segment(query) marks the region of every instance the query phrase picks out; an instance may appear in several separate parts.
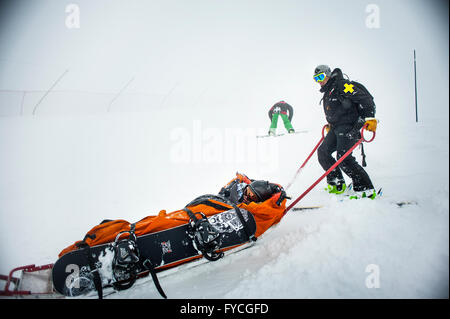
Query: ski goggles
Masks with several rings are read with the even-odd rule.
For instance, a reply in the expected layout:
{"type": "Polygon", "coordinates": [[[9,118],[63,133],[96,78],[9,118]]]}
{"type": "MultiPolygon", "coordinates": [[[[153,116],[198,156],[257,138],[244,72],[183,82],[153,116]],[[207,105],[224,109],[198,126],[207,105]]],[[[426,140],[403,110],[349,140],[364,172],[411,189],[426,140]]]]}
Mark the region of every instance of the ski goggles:
{"type": "Polygon", "coordinates": [[[257,202],[259,201],[258,197],[253,191],[251,188],[252,187],[247,186],[244,192],[243,198],[244,202],[244,203],[257,202]]]}
{"type": "Polygon", "coordinates": [[[320,82],[324,81],[324,80],[326,77],[325,73],[323,72],[321,73],[320,73],[316,75],[313,77],[316,82],[320,82]]]}

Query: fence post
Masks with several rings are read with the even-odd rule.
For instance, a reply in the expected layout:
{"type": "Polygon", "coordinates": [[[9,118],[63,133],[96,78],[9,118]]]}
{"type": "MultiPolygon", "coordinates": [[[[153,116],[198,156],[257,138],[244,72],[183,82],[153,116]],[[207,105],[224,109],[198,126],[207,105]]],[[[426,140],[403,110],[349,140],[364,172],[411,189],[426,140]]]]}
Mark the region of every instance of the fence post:
{"type": "Polygon", "coordinates": [[[113,103],[123,92],[129,85],[134,79],[134,78],[135,77],[131,78],[128,82],[116,95],[111,101],[108,106],[107,111],[108,113],[110,110],[111,106],[113,103]]]}
{"type": "Polygon", "coordinates": [[[415,89],[415,108],[416,124],[418,121],[418,114],[417,97],[417,82],[416,65],[416,51],[414,48],[414,71],[415,89]]]}
{"type": "Polygon", "coordinates": [[[54,83],[46,92],[41,98],[35,106],[33,110],[32,114],[35,115],[37,108],[41,103],[44,99],[49,93],[56,85],[67,73],[69,71],[68,69],[64,71],[64,72],[54,83]]]}

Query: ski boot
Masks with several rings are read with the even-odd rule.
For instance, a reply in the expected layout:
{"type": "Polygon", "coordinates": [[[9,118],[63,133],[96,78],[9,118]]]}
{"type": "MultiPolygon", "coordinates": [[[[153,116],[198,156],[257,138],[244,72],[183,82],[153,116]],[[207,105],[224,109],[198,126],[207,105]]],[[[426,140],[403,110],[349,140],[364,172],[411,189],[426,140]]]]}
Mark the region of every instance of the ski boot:
{"type": "Polygon", "coordinates": [[[290,130],[289,128],[288,134],[292,134],[296,132],[295,131],[292,127],[290,130]]]}
{"type": "Polygon", "coordinates": [[[343,184],[333,185],[328,184],[327,187],[328,188],[325,188],[326,191],[331,194],[338,194],[336,195],[342,194],[346,191],[346,187],[347,188],[345,183],[341,183],[343,184]]]}
{"type": "Polygon", "coordinates": [[[380,192],[376,193],[378,192],[374,189],[367,189],[369,190],[359,191],[354,191],[349,197],[349,199],[356,199],[367,198],[373,200],[378,196],[376,195],[380,195],[380,192]]]}
{"type": "Polygon", "coordinates": [[[270,128],[268,132],[268,135],[271,136],[275,136],[276,134],[276,129],[274,128],[270,128]]]}

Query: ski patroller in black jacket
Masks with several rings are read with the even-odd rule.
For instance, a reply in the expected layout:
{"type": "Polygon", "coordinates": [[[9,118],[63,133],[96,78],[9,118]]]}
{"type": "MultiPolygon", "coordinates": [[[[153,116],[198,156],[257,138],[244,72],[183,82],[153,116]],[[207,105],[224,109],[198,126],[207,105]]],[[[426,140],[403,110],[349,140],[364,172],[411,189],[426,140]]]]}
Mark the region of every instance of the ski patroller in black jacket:
{"type": "Polygon", "coordinates": [[[364,125],[366,117],[375,117],[376,107],[372,96],[364,86],[357,82],[347,80],[343,78],[342,72],[339,68],[335,68],[332,73],[329,80],[324,87],[321,88],[320,92],[324,93],[322,100],[325,114],[327,122],[333,127],[336,127],[342,125],[352,125],[354,129],[359,129],[364,125]]]}
{"type": "Polygon", "coordinates": [[[281,102],[278,102],[272,106],[268,113],[268,115],[271,121],[274,113],[278,113],[287,114],[290,122],[291,120],[292,122],[293,112],[293,107],[284,101],[279,101],[281,102]]]}

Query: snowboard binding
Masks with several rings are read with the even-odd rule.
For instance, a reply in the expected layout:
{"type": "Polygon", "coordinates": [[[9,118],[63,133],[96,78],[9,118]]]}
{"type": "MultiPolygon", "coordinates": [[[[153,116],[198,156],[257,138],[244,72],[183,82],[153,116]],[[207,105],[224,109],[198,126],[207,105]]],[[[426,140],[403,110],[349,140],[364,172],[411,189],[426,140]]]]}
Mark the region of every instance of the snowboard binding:
{"type": "Polygon", "coordinates": [[[134,227],[132,226],[131,230],[118,233],[112,245],[114,256],[112,264],[112,270],[115,281],[113,284],[114,288],[118,290],[122,290],[130,288],[136,281],[139,270],[138,264],[140,259],[139,249],[136,242],[137,238],[134,232],[134,227]],[[129,237],[124,239],[120,239],[121,235],[128,233],[129,237]]]}
{"type": "Polygon", "coordinates": [[[201,215],[201,218],[199,219],[195,216],[196,215],[189,210],[188,209],[188,213],[190,217],[189,225],[190,225],[188,233],[192,239],[196,248],[202,253],[205,258],[211,261],[215,261],[223,257],[225,253],[216,251],[221,247],[222,241],[222,235],[217,229],[212,226],[206,217],[203,213],[195,213],[201,215]]]}

